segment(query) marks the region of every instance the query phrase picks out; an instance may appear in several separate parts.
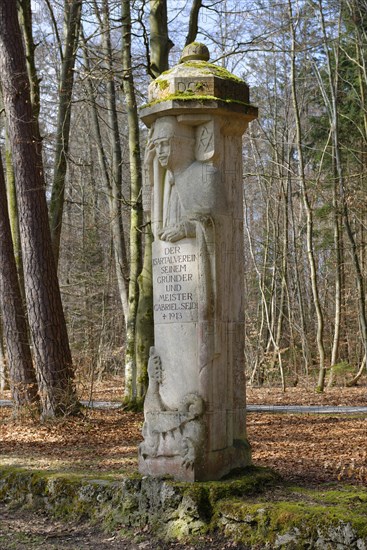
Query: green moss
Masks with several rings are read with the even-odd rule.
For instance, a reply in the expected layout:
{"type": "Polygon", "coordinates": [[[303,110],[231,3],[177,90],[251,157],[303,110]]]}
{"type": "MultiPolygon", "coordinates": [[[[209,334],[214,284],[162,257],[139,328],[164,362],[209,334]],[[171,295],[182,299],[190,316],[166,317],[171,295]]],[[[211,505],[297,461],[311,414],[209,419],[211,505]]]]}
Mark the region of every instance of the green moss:
{"type": "Polygon", "coordinates": [[[218,66],[209,62],[201,61],[190,61],[183,63],[183,66],[188,67],[200,68],[204,73],[211,74],[224,79],[242,83],[245,82],[241,78],[231,73],[223,67],[218,66]]]}
{"type": "Polygon", "coordinates": [[[136,412],[142,412],[144,407],[144,397],[139,398],[131,399],[127,397],[123,401],[123,408],[125,411],[136,412]]]}
{"type": "Polygon", "coordinates": [[[200,511],[200,518],[210,522],[217,501],[238,496],[242,497],[260,494],[279,481],[279,476],[270,469],[251,466],[234,472],[223,480],[208,482],[198,482],[190,484],[175,482],[171,482],[173,486],[181,491],[183,495],[192,499],[200,511]]]}
{"type": "Polygon", "coordinates": [[[202,82],[196,82],[195,85],[195,89],[201,91],[199,90],[203,90],[205,88],[205,84],[202,82]]]}
{"type": "MultiPolygon", "coordinates": [[[[243,79],[231,73],[226,69],[209,62],[200,60],[200,61],[191,60],[181,63],[180,66],[189,68],[202,69],[203,74],[212,75],[216,76],[220,78],[237,82],[244,83],[243,79]]],[[[167,75],[171,74],[173,69],[166,70],[160,75],[167,75]]]]}
{"type": "Polygon", "coordinates": [[[317,490],[297,487],[290,487],[289,491],[299,496],[303,499],[314,502],[323,503],[327,505],[350,505],[367,506],[367,491],[359,487],[345,485],[341,485],[338,483],[334,483],[317,490]]]}
{"type": "Polygon", "coordinates": [[[184,518],[179,518],[169,523],[163,537],[167,540],[182,540],[189,541],[193,543],[198,535],[204,535],[207,531],[207,525],[199,520],[195,520],[184,518]]]}
{"type": "Polygon", "coordinates": [[[189,538],[193,540],[196,536],[219,529],[226,537],[252,547],[280,547],[279,541],[282,536],[291,541],[287,548],[312,548],[320,533],[328,539],[340,537],[349,525],[358,539],[367,539],[367,489],[335,483],[309,488],[285,485],[277,474],[266,468],[249,467],[233,473],[224,480],[212,482],[181,483],[168,480],[143,478],[138,474],[127,476],[121,481],[115,481],[113,474],[106,479],[97,478],[89,479],[90,474],[74,473],[67,474],[45,471],[27,471],[20,468],[2,467],[0,471],[0,499],[5,499],[15,505],[44,506],[55,515],[64,518],[86,518],[90,521],[97,522],[109,529],[115,529],[117,525],[129,527],[149,524],[153,533],[173,539],[189,538]]]}
{"type": "Polygon", "coordinates": [[[162,98],[157,99],[149,103],[143,105],[139,108],[142,109],[147,108],[166,101],[177,101],[175,100],[184,101],[195,101],[203,103],[211,101],[216,101],[225,104],[237,104],[246,107],[252,107],[247,103],[239,100],[229,99],[224,99],[209,95],[199,95],[194,93],[196,92],[189,90],[183,92],[176,91],[175,93],[162,98]]]}
{"type": "Polygon", "coordinates": [[[1,526],[0,541],[0,547],[9,550],[19,550],[19,548],[40,548],[44,545],[45,541],[45,537],[43,536],[31,534],[27,532],[15,532],[6,524],[1,526]]]}
{"type": "Polygon", "coordinates": [[[169,81],[163,79],[159,79],[159,77],[155,82],[161,90],[164,90],[168,88],[169,86],[169,81]]]}
{"type": "Polygon", "coordinates": [[[340,506],[333,506],[329,508],[322,504],[308,504],[297,502],[249,503],[239,499],[235,500],[219,501],[215,511],[217,525],[219,523],[227,536],[231,536],[235,541],[253,545],[274,545],[277,537],[287,534],[297,533],[298,543],[294,542],[293,548],[305,548],[305,541],[315,541],[320,532],[328,534],[341,525],[350,524],[360,538],[366,537],[367,531],[365,511],[356,509],[353,513],[340,506]]]}

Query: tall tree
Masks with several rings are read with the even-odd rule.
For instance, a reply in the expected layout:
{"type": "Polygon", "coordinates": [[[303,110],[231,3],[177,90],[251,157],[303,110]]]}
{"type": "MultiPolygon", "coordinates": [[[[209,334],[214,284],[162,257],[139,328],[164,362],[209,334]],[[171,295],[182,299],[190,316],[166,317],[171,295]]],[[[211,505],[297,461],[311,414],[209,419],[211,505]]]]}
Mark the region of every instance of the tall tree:
{"type": "Polygon", "coordinates": [[[91,107],[93,133],[96,145],[104,190],[108,200],[111,222],[111,236],[114,253],[117,282],[126,326],[128,315],[128,265],[123,222],[122,167],[122,156],[121,137],[118,116],[116,80],[116,74],[114,68],[109,11],[108,2],[103,2],[101,7],[94,1],[94,10],[101,33],[101,49],[103,56],[102,71],[107,75],[106,90],[106,104],[108,119],[107,129],[110,148],[110,163],[106,144],[107,140],[103,138],[97,104],[97,98],[93,82],[94,78],[90,55],[86,42],[83,36],[83,52],[87,75],[86,83],[88,96],[91,107]]]}
{"type": "Polygon", "coordinates": [[[57,123],[56,138],[56,146],[54,162],[54,173],[50,206],[50,220],[53,249],[56,264],[58,264],[59,253],[65,190],[65,181],[67,169],[67,157],[69,148],[70,134],[71,108],[71,103],[74,79],[74,69],[79,35],[82,5],[82,0],[65,1],[65,27],[64,48],[59,44],[62,51],[61,66],[61,73],[59,85],[59,99],[57,123]]]}
{"type": "Polygon", "coordinates": [[[150,0],[149,4],[150,8],[150,14],[149,18],[150,28],[150,68],[152,73],[156,78],[164,71],[168,69],[168,56],[173,44],[169,37],[168,33],[167,0],[150,0]]]}
{"type": "Polygon", "coordinates": [[[23,32],[26,57],[26,63],[30,85],[30,93],[32,105],[34,121],[34,133],[38,143],[41,144],[41,138],[38,121],[40,110],[40,80],[37,73],[35,58],[35,54],[36,46],[33,39],[32,18],[32,13],[31,0],[19,0],[18,5],[18,11],[21,29],[23,32]]]}
{"type": "Polygon", "coordinates": [[[328,39],[323,2],[318,0],[318,14],[322,35],[323,50],[325,55],[326,83],[322,78],[315,61],[314,66],[330,124],[330,131],[333,148],[332,148],[336,179],[341,207],[343,224],[350,244],[351,258],[355,273],[358,301],[360,331],[365,355],[367,354],[367,320],[364,279],[358,249],[358,245],[351,217],[347,194],[347,180],[345,176],[345,169],[342,156],[342,142],[340,130],[340,112],[338,108],[338,98],[340,86],[339,61],[340,51],[341,17],[341,4],[339,5],[337,14],[338,26],[336,41],[331,45],[328,39]]]}
{"type": "Polygon", "coordinates": [[[142,263],[141,235],[142,223],[142,173],[140,147],[139,122],[133,75],[131,47],[131,23],[130,0],[122,0],[122,56],[123,78],[123,89],[125,97],[127,115],[129,154],[130,180],[130,204],[131,208],[130,229],[130,268],[129,291],[129,309],[127,321],[125,362],[125,397],[128,402],[134,402],[137,398],[136,336],[136,322],[139,299],[138,277],[141,271],[142,263]]]}
{"type": "Polygon", "coordinates": [[[27,328],[18,278],[13,246],[10,224],[7,207],[6,188],[1,156],[0,157],[0,308],[2,316],[9,366],[9,381],[16,412],[25,407],[31,408],[38,403],[37,383],[28,340],[27,328]]]}
{"type": "MultiPolygon", "coordinates": [[[[153,238],[149,218],[143,227],[138,228],[140,234],[144,233],[144,255],[143,266],[138,279],[138,302],[132,299],[131,304],[137,304],[131,311],[135,314],[134,337],[129,346],[129,336],[127,341],[126,370],[128,383],[125,387],[125,397],[128,398],[128,393],[132,393],[139,402],[144,397],[147,385],[147,367],[150,347],[154,344],[154,336],[153,305],[152,298],[152,242],[153,238]],[[134,352],[134,361],[130,359],[134,352]]],[[[168,56],[173,44],[169,37],[168,27],[167,6],[166,0],[151,0],[149,17],[150,27],[150,49],[148,59],[150,63],[148,71],[154,78],[169,68],[168,56]]],[[[200,9],[202,5],[201,0],[193,0],[190,16],[188,33],[186,39],[186,44],[190,43],[195,40],[198,32],[198,21],[200,9]]],[[[134,139],[130,143],[130,147],[138,137],[138,125],[137,110],[131,118],[131,128],[136,127],[136,131],[129,132],[129,138],[134,139]]],[[[141,160],[139,155],[139,167],[140,175],[139,187],[140,202],[141,200],[141,160]]],[[[131,84],[133,85],[132,65],[125,62],[123,66],[131,70],[131,84]]],[[[134,294],[128,296],[136,296],[136,288],[135,283],[131,286],[134,294]]],[[[131,236],[133,245],[136,238],[132,232],[131,236]]],[[[130,271],[134,278],[138,272],[130,271]]],[[[124,89],[126,94],[128,90],[126,85],[124,89]]],[[[136,231],[132,224],[131,231],[136,231]]]]}
{"type": "Polygon", "coordinates": [[[195,41],[198,33],[199,27],[198,25],[200,10],[203,7],[202,0],[193,0],[190,12],[189,21],[189,25],[188,32],[186,37],[185,46],[186,46],[195,41]]]}
{"type": "Polygon", "coordinates": [[[25,60],[25,53],[16,8],[16,3],[10,0],[0,4],[0,75],[5,111],[14,167],[17,194],[27,308],[34,349],[34,356],[43,417],[76,412],[78,405],[73,380],[72,362],[59,288],[55,262],[52,251],[51,236],[49,227],[42,159],[34,134],[33,115],[30,94],[30,87],[25,60]]]}
{"type": "Polygon", "coordinates": [[[317,269],[315,257],[314,242],[314,218],[310,200],[305,169],[304,155],[302,144],[302,132],[299,101],[297,92],[296,79],[296,41],[293,12],[291,0],[288,0],[290,30],[292,42],[291,49],[291,81],[292,95],[296,132],[296,145],[298,157],[298,177],[301,190],[304,209],[306,214],[307,250],[307,254],[310,270],[313,301],[316,313],[317,323],[316,339],[317,343],[319,359],[319,374],[318,378],[317,389],[322,392],[325,384],[325,356],[324,333],[324,317],[321,304],[320,295],[317,277],[317,269]]]}

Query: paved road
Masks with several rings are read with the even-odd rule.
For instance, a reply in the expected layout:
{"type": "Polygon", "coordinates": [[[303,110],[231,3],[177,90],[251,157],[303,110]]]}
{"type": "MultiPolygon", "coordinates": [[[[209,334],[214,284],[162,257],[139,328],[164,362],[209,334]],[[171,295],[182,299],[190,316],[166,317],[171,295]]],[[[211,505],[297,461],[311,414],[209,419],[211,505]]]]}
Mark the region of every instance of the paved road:
{"type": "MultiPolygon", "coordinates": [[[[119,402],[97,401],[81,401],[82,405],[90,408],[101,409],[115,409],[122,408],[123,405],[119,402]]],[[[0,407],[12,407],[13,405],[12,401],[10,400],[0,400],[0,407]]]]}
{"type": "Polygon", "coordinates": [[[367,407],[358,406],[354,407],[340,406],[312,406],[290,405],[251,405],[247,405],[247,410],[250,414],[251,412],[262,413],[289,413],[298,414],[302,413],[315,414],[367,414],[367,407]]]}
{"type": "MultiPolygon", "coordinates": [[[[300,414],[367,414],[367,407],[361,406],[350,407],[346,406],[313,406],[291,405],[254,405],[248,404],[247,409],[248,413],[256,412],[257,413],[277,413],[300,414]]],[[[97,401],[81,401],[81,404],[87,407],[98,409],[112,409],[121,408],[122,404],[119,402],[97,401]]],[[[0,407],[11,407],[13,403],[9,400],[0,400],[0,407]]]]}

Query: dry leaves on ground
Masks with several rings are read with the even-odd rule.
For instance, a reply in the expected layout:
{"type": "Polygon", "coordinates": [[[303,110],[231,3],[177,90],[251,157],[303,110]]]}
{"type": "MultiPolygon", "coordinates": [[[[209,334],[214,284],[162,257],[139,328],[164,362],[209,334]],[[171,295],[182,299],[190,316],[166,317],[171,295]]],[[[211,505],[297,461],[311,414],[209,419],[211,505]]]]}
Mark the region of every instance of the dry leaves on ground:
{"type": "MultiPolygon", "coordinates": [[[[11,410],[3,407],[0,411],[0,464],[21,464],[27,467],[111,473],[114,477],[137,470],[137,447],[141,439],[143,415],[120,410],[86,410],[83,418],[70,418],[39,424],[30,420],[20,423],[11,420],[11,410]]],[[[254,464],[272,467],[286,479],[294,482],[315,483],[340,480],[361,483],[367,483],[367,415],[349,416],[344,415],[276,414],[248,413],[248,435],[253,451],[254,464]]],[[[248,389],[248,403],[275,404],[351,405],[367,405],[365,388],[335,388],[320,395],[302,388],[293,388],[284,394],[278,389],[248,389]]],[[[115,380],[107,387],[96,388],[97,394],[93,394],[93,399],[115,399],[121,396],[121,386],[117,386],[115,380]]]]}

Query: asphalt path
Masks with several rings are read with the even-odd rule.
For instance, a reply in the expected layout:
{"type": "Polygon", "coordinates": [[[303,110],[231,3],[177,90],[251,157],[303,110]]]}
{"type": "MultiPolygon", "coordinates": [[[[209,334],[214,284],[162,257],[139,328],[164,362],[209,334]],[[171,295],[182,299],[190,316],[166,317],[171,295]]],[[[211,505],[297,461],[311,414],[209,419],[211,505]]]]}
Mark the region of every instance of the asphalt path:
{"type": "Polygon", "coordinates": [[[252,405],[248,404],[246,408],[249,413],[253,412],[260,413],[272,413],[311,414],[367,414],[367,407],[361,406],[352,407],[350,406],[324,406],[278,405],[252,405]]]}
{"type": "MultiPolygon", "coordinates": [[[[297,405],[254,405],[248,404],[246,408],[248,413],[277,413],[300,414],[367,414],[367,406],[319,406],[297,405]]],[[[124,407],[120,402],[102,401],[81,401],[81,404],[89,408],[100,409],[118,409],[124,407]]],[[[0,400],[0,407],[12,407],[12,400],[0,400]]]]}

